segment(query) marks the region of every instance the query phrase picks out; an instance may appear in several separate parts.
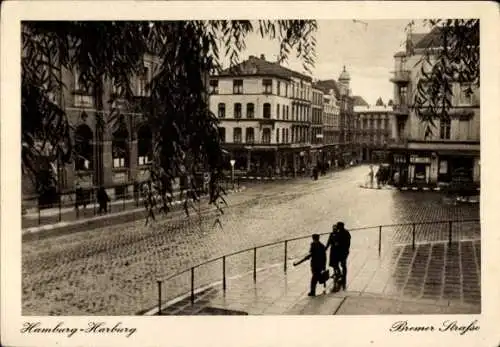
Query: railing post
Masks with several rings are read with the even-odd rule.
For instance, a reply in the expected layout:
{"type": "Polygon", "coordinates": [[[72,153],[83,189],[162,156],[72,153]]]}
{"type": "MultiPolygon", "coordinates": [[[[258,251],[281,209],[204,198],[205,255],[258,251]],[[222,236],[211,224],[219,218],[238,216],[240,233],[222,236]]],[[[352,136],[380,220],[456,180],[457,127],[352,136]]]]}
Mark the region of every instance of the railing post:
{"type": "Polygon", "coordinates": [[[449,228],[448,228],[449,233],[448,237],[449,245],[451,245],[452,241],[452,221],[447,222],[449,223],[449,228]]]}
{"type": "Polygon", "coordinates": [[[412,225],[412,249],[415,250],[415,227],[416,227],[414,222],[412,225]]]}
{"type": "Polygon", "coordinates": [[[257,253],[257,249],[255,246],[254,251],[254,257],[253,261],[254,265],[253,274],[253,279],[255,283],[256,281],[256,263],[257,253]]]}
{"type": "Polygon", "coordinates": [[[194,298],[195,300],[194,291],[194,267],[192,267],[191,270],[191,304],[194,304],[194,298]]]}
{"type": "Polygon", "coordinates": [[[40,205],[39,201],[37,205],[38,209],[38,225],[42,224],[41,223],[41,214],[40,205]]]}
{"type": "Polygon", "coordinates": [[[162,289],[162,282],[159,280],[157,280],[158,286],[158,315],[162,315],[161,303],[162,303],[161,291],[162,289]]]}
{"type": "Polygon", "coordinates": [[[226,258],[227,257],[223,256],[222,261],[223,261],[222,265],[223,269],[223,291],[226,291],[226,258]]]}
{"type": "Polygon", "coordinates": [[[378,247],[378,252],[380,258],[381,252],[381,238],[382,230],[382,226],[379,226],[379,237],[378,242],[379,240],[378,247]]]}
{"type": "Polygon", "coordinates": [[[287,245],[288,241],[285,241],[284,244],[284,271],[286,274],[287,270],[287,245]]]}
{"type": "Polygon", "coordinates": [[[59,194],[59,198],[58,209],[59,207],[58,214],[58,221],[61,222],[62,218],[61,213],[62,205],[61,207],[62,203],[61,201],[61,197],[59,194]]]}

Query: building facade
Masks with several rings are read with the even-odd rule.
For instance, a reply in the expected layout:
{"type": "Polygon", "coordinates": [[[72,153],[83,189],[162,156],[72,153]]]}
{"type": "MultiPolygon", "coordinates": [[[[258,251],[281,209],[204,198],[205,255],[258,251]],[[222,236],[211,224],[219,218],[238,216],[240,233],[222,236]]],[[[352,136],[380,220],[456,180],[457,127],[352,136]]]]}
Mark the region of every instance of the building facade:
{"type": "Polygon", "coordinates": [[[431,134],[426,134],[425,127],[411,107],[413,95],[415,94],[421,67],[420,60],[428,47],[439,49],[440,44],[439,37],[439,28],[425,35],[419,34],[409,34],[409,41],[414,49],[396,53],[394,57],[395,63],[394,75],[391,80],[394,85],[394,108],[392,116],[392,142],[390,146],[393,168],[400,172],[400,181],[409,184],[445,184],[459,181],[478,184],[480,180],[480,123],[479,90],[473,87],[471,95],[467,90],[472,86],[467,83],[452,82],[453,95],[449,112],[449,119],[434,119],[435,126],[431,134]]]}
{"type": "Polygon", "coordinates": [[[324,143],[323,124],[324,102],[324,94],[322,90],[317,88],[313,85],[312,94],[311,113],[311,165],[321,165],[323,158],[322,152],[324,143]]]}
{"type": "Polygon", "coordinates": [[[108,80],[103,85],[102,108],[97,107],[95,97],[79,84],[79,72],[60,69],[59,76],[66,87],[54,94],[53,101],[60,105],[65,111],[73,131],[71,137],[75,155],[73,161],[65,164],[54,162],[51,168],[58,183],[53,192],[47,191],[48,197],[38,196],[35,183],[31,177],[23,173],[22,182],[23,200],[27,206],[36,203],[33,197],[46,203],[55,203],[54,199],[58,199],[59,194],[65,194],[61,197],[64,202],[74,201],[74,191],[77,186],[89,191],[101,186],[105,187],[110,198],[133,194],[139,183],[149,179],[147,169],[150,164],[152,144],[152,133],[142,113],[137,112],[137,104],[146,94],[146,86],[156,71],[160,63],[154,56],[150,55],[144,57],[144,70],[132,79],[132,87],[135,92],[134,100],[125,101],[121,100],[110,101],[116,99],[112,96],[117,92],[112,82],[108,80]],[[104,119],[105,126],[98,130],[98,117],[100,113],[104,119]]]}
{"type": "Polygon", "coordinates": [[[359,130],[358,141],[361,145],[361,156],[363,161],[367,161],[384,162],[388,160],[388,146],[392,137],[391,129],[392,107],[384,106],[354,106],[354,112],[356,115],[359,130]]]}
{"type": "Polygon", "coordinates": [[[236,66],[210,78],[210,107],[212,112],[219,117],[219,131],[224,147],[235,162],[234,168],[254,175],[271,175],[294,174],[305,171],[310,165],[311,147],[312,101],[313,100],[312,78],[281,66],[277,63],[266,61],[264,56],[259,57],[251,56],[247,60],[236,66]]]}

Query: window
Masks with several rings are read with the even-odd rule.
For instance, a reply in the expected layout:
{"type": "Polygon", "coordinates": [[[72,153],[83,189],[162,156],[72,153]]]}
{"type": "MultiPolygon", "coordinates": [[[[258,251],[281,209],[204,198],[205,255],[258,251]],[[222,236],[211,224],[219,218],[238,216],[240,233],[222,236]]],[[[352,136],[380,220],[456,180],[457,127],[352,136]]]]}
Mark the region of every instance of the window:
{"type": "Polygon", "coordinates": [[[245,142],[248,143],[254,143],[255,140],[254,135],[254,128],[246,128],[246,137],[245,142]]]}
{"type": "Polygon", "coordinates": [[[268,128],[264,128],[262,132],[262,143],[265,144],[269,144],[271,141],[271,129],[268,128]]]}
{"type": "Polygon", "coordinates": [[[263,93],[266,94],[271,94],[272,92],[272,80],[270,79],[264,79],[263,82],[263,93]]]}
{"type": "Polygon", "coordinates": [[[285,84],[285,97],[288,97],[288,84],[285,84]]]}
{"type": "Polygon", "coordinates": [[[218,117],[221,118],[225,118],[225,104],[223,103],[219,103],[218,106],[218,117]]]}
{"type": "Polygon", "coordinates": [[[209,83],[210,89],[209,87],[210,94],[218,94],[218,86],[219,88],[218,80],[214,79],[211,79],[209,83]]]}
{"type": "Polygon", "coordinates": [[[247,108],[246,115],[247,113],[247,118],[251,119],[254,118],[254,104],[252,103],[247,103],[247,108]]]}
{"type": "Polygon", "coordinates": [[[450,139],[450,135],[451,121],[450,119],[442,119],[440,122],[440,139],[450,139]]]}
{"type": "Polygon", "coordinates": [[[119,168],[128,167],[128,139],[129,135],[125,124],[123,120],[121,120],[116,131],[112,135],[112,150],[113,168],[119,168]]]}
{"type": "Polygon", "coordinates": [[[238,127],[236,128],[234,128],[233,137],[233,142],[236,143],[241,143],[242,141],[242,129],[238,127]]]}
{"type": "Polygon", "coordinates": [[[145,165],[149,163],[152,149],[152,135],[150,129],[147,125],[142,125],[138,130],[137,134],[138,142],[138,165],[145,165]]]}
{"type": "Polygon", "coordinates": [[[269,103],[265,103],[263,106],[263,118],[267,118],[267,119],[271,118],[271,105],[269,103]]]}
{"type": "Polygon", "coordinates": [[[242,107],[241,103],[235,103],[234,106],[234,118],[236,119],[240,119],[242,116],[242,107]]]}
{"type": "Polygon", "coordinates": [[[282,116],[283,120],[287,120],[286,113],[286,106],[284,105],[282,105],[282,116]]]}
{"type": "Polygon", "coordinates": [[[218,127],[218,130],[220,141],[224,143],[225,141],[226,143],[226,132],[224,127],[218,127]]]}
{"type": "Polygon", "coordinates": [[[459,104],[462,105],[472,105],[473,92],[472,89],[471,84],[465,83],[467,84],[462,84],[460,85],[460,89],[459,104]]]}
{"type": "Polygon", "coordinates": [[[78,126],[75,132],[75,170],[88,170],[92,169],[93,159],[93,135],[91,129],[87,125],[83,124],[78,126]]]}
{"type": "Polygon", "coordinates": [[[288,121],[289,117],[289,107],[287,104],[286,109],[286,118],[288,121]]]}
{"type": "Polygon", "coordinates": [[[277,81],[277,95],[280,96],[281,94],[281,82],[279,81],[277,81]]]}
{"type": "Polygon", "coordinates": [[[233,80],[233,94],[243,94],[243,80],[233,80]]]}
{"type": "Polygon", "coordinates": [[[278,127],[276,130],[276,143],[279,143],[280,134],[280,130],[278,127]]]}
{"type": "Polygon", "coordinates": [[[276,119],[279,119],[280,117],[280,106],[281,105],[277,104],[276,109],[276,119]]]}

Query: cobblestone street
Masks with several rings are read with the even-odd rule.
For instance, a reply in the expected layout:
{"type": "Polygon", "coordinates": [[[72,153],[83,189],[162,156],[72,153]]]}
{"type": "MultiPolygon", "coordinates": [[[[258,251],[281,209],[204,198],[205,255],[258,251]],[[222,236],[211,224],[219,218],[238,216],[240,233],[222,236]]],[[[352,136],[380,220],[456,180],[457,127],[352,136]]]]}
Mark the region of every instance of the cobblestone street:
{"type": "MultiPolygon", "coordinates": [[[[221,219],[222,227],[214,225],[215,217],[205,217],[201,220],[196,216],[184,217],[174,221],[161,221],[144,228],[144,220],[93,230],[23,242],[23,315],[130,315],[155,306],[157,299],[157,279],[161,279],[210,259],[240,250],[297,236],[329,232],[334,221],[343,220],[348,229],[370,226],[375,228],[352,232],[353,252],[377,248],[379,225],[457,219],[479,219],[479,208],[477,204],[456,204],[447,202],[439,192],[400,192],[396,190],[377,190],[358,188],[369,170],[365,165],[329,174],[316,181],[306,179],[252,185],[242,192],[227,197],[229,206],[221,219]]],[[[458,270],[480,264],[479,247],[470,248],[469,242],[455,251],[475,254],[477,261],[473,264],[468,257],[464,262],[452,262],[438,243],[432,247],[417,247],[418,256],[430,262],[442,263],[445,269],[458,270]]],[[[411,261],[414,254],[399,254],[399,260],[415,266],[407,269],[418,274],[418,281],[405,284],[407,290],[418,290],[423,296],[435,294],[434,282],[443,279],[443,273],[422,271],[423,263],[411,261]],[[422,281],[426,283],[425,287],[415,287],[422,281]]],[[[382,229],[382,254],[389,256],[394,245],[412,243],[412,226],[396,227],[382,229]]],[[[447,240],[449,228],[448,223],[419,225],[415,229],[415,243],[447,240]]],[[[228,258],[226,272],[230,276],[252,270],[254,254],[247,252],[228,258]]],[[[196,287],[220,280],[221,266],[220,261],[196,268],[196,287]]],[[[283,244],[258,250],[257,263],[259,268],[283,261],[283,244]]],[[[187,273],[164,285],[165,298],[172,298],[188,291],[190,278],[187,273]]],[[[478,222],[453,225],[453,239],[479,240],[478,222]]],[[[454,290],[458,278],[446,276],[443,290],[464,299],[468,297],[466,284],[458,294],[454,290]]],[[[309,239],[290,243],[289,258],[296,257],[307,251],[309,239]]],[[[466,276],[461,279],[465,284],[477,281],[481,274],[478,268],[475,275],[466,276]]],[[[387,274],[388,280],[404,281],[396,275],[387,274]]]]}

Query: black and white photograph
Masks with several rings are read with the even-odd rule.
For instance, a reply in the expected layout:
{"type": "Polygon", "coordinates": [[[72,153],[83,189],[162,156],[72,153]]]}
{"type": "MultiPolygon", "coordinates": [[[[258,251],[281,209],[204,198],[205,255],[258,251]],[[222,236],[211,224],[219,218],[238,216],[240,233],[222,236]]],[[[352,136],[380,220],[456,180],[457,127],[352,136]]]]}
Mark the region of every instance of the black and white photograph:
{"type": "MultiPolygon", "coordinates": [[[[346,319],[350,316],[391,317],[383,330],[394,333],[434,330],[455,335],[472,335],[481,329],[479,318],[488,305],[484,296],[484,170],[496,170],[483,156],[484,114],[480,35],[484,24],[480,15],[451,16],[447,13],[389,18],[291,16],[273,19],[261,12],[250,17],[166,18],[83,18],[21,18],[18,24],[19,99],[10,118],[19,120],[18,152],[2,147],[2,157],[9,151],[9,163],[2,158],[2,186],[18,193],[20,265],[20,325],[12,329],[34,338],[49,333],[65,338],[77,334],[113,334],[117,344],[138,332],[133,323],[122,319],[106,322],[103,317],[148,317],[157,324],[176,317],[243,316],[275,317],[312,316],[346,319]],[[17,165],[18,183],[4,180],[5,165],[17,165]],[[64,316],[85,318],[79,326],[61,320],[64,316]],[[410,319],[426,315],[439,319],[430,324],[410,319]],[[34,317],[56,318],[45,323],[34,317]]],[[[2,211],[2,219],[18,217],[2,211]]]]}

